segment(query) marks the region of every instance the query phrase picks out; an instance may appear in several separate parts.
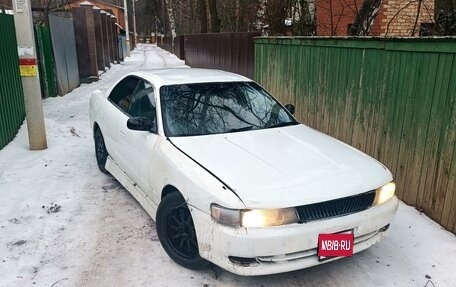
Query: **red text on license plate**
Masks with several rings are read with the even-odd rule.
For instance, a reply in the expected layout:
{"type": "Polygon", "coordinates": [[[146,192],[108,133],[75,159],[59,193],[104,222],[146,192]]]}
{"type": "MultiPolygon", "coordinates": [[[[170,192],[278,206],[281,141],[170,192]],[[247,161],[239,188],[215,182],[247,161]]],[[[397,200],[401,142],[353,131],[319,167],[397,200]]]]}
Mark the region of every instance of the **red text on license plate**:
{"type": "Polygon", "coordinates": [[[319,234],[318,241],[318,256],[323,257],[331,257],[352,256],[353,254],[354,237],[353,233],[338,233],[334,234],[319,234]]]}

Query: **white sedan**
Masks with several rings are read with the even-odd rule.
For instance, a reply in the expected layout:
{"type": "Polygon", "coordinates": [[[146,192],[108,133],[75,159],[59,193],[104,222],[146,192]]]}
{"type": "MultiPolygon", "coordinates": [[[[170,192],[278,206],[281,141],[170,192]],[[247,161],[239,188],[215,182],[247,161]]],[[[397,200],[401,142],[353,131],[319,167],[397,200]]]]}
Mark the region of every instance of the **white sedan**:
{"type": "Polygon", "coordinates": [[[96,158],[100,170],[111,174],[132,194],[155,221],[160,242],[167,253],[176,263],[191,269],[202,269],[213,263],[233,273],[244,275],[261,275],[297,270],[348,256],[365,249],[382,240],[398,207],[392,175],[385,166],[363,153],[333,138],[299,123],[293,116],[294,105],[283,106],[258,84],[240,75],[216,70],[182,68],[153,70],[129,73],[106,91],[95,91],[90,100],[90,119],[94,135],[96,158]]]}

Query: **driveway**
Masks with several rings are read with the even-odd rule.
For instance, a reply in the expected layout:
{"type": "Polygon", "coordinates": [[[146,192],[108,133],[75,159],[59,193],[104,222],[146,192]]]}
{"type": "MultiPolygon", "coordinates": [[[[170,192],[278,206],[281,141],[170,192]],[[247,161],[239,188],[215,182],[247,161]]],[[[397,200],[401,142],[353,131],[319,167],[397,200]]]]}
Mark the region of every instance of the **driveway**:
{"type": "Polygon", "coordinates": [[[234,275],[215,267],[209,270],[195,271],[185,269],[172,262],[162,249],[157,237],[154,223],[130,194],[112,178],[99,172],[95,160],[93,142],[88,116],[88,104],[91,92],[96,89],[108,87],[122,75],[130,71],[147,68],[170,67],[182,66],[184,63],[169,53],[151,45],[144,45],[133,51],[131,57],[124,63],[114,66],[95,83],[83,85],[64,97],[43,100],[49,149],[42,151],[29,151],[25,123],[12,143],[0,151],[0,286],[242,286],[456,286],[456,237],[413,208],[401,203],[397,215],[391,225],[389,237],[377,245],[352,257],[311,268],[284,274],[256,277],[243,277],[234,275]]]}

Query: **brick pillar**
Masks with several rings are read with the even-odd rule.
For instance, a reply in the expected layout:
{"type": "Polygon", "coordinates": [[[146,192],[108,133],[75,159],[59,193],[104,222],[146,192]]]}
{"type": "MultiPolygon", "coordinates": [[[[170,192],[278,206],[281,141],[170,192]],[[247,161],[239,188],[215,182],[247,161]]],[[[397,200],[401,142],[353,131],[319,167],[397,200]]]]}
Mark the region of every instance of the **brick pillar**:
{"type": "Polygon", "coordinates": [[[74,27],[79,69],[79,75],[82,82],[91,82],[98,79],[98,70],[96,46],[94,17],[93,10],[93,5],[88,2],[81,3],[81,6],[72,8],[73,20],[74,27]]]}
{"type": "Polygon", "coordinates": [[[114,58],[114,49],[113,44],[114,46],[113,39],[113,29],[112,25],[111,18],[112,15],[109,13],[107,13],[106,20],[106,24],[108,32],[108,39],[107,39],[109,43],[109,55],[110,63],[114,63],[115,59],[114,58]]]}
{"type": "Polygon", "coordinates": [[[108,17],[106,12],[105,11],[101,11],[102,26],[103,34],[103,38],[104,56],[104,61],[105,67],[109,68],[110,66],[110,55],[109,36],[109,31],[107,23],[107,19],[108,17]]]}
{"type": "Polygon", "coordinates": [[[114,58],[116,62],[116,63],[120,63],[119,53],[118,42],[118,32],[117,34],[118,28],[116,24],[117,22],[117,16],[116,18],[113,14],[111,17],[111,19],[113,30],[113,43],[114,49],[113,54],[114,52],[114,58]]]}
{"type": "Polygon", "coordinates": [[[97,61],[98,69],[101,70],[105,71],[104,56],[103,36],[102,25],[101,13],[101,9],[95,6],[93,8],[94,17],[95,35],[96,45],[97,61]]]}

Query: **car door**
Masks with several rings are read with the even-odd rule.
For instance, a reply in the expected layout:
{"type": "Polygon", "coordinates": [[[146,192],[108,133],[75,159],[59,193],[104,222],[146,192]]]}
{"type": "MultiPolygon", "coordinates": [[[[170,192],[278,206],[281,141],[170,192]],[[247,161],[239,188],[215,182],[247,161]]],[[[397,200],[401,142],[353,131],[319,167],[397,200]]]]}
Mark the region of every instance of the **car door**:
{"type": "Polygon", "coordinates": [[[138,86],[140,79],[133,76],[128,76],[119,82],[112,90],[108,98],[109,103],[103,111],[102,115],[104,119],[104,124],[101,128],[104,136],[107,149],[109,153],[124,171],[128,165],[127,161],[128,157],[125,153],[125,139],[127,127],[126,123],[129,117],[128,112],[132,98],[138,86]]]}
{"type": "Polygon", "coordinates": [[[126,130],[124,139],[126,148],[123,152],[128,155],[128,166],[131,177],[152,200],[154,199],[153,193],[154,193],[151,182],[151,176],[153,172],[151,169],[154,155],[154,149],[158,139],[157,126],[157,120],[154,88],[149,82],[142,80],[139,84],[132,98],[128,113],[130,117],[148,117],[153,123],[155,128],[150,131],[146,131],[126,130]]]}

